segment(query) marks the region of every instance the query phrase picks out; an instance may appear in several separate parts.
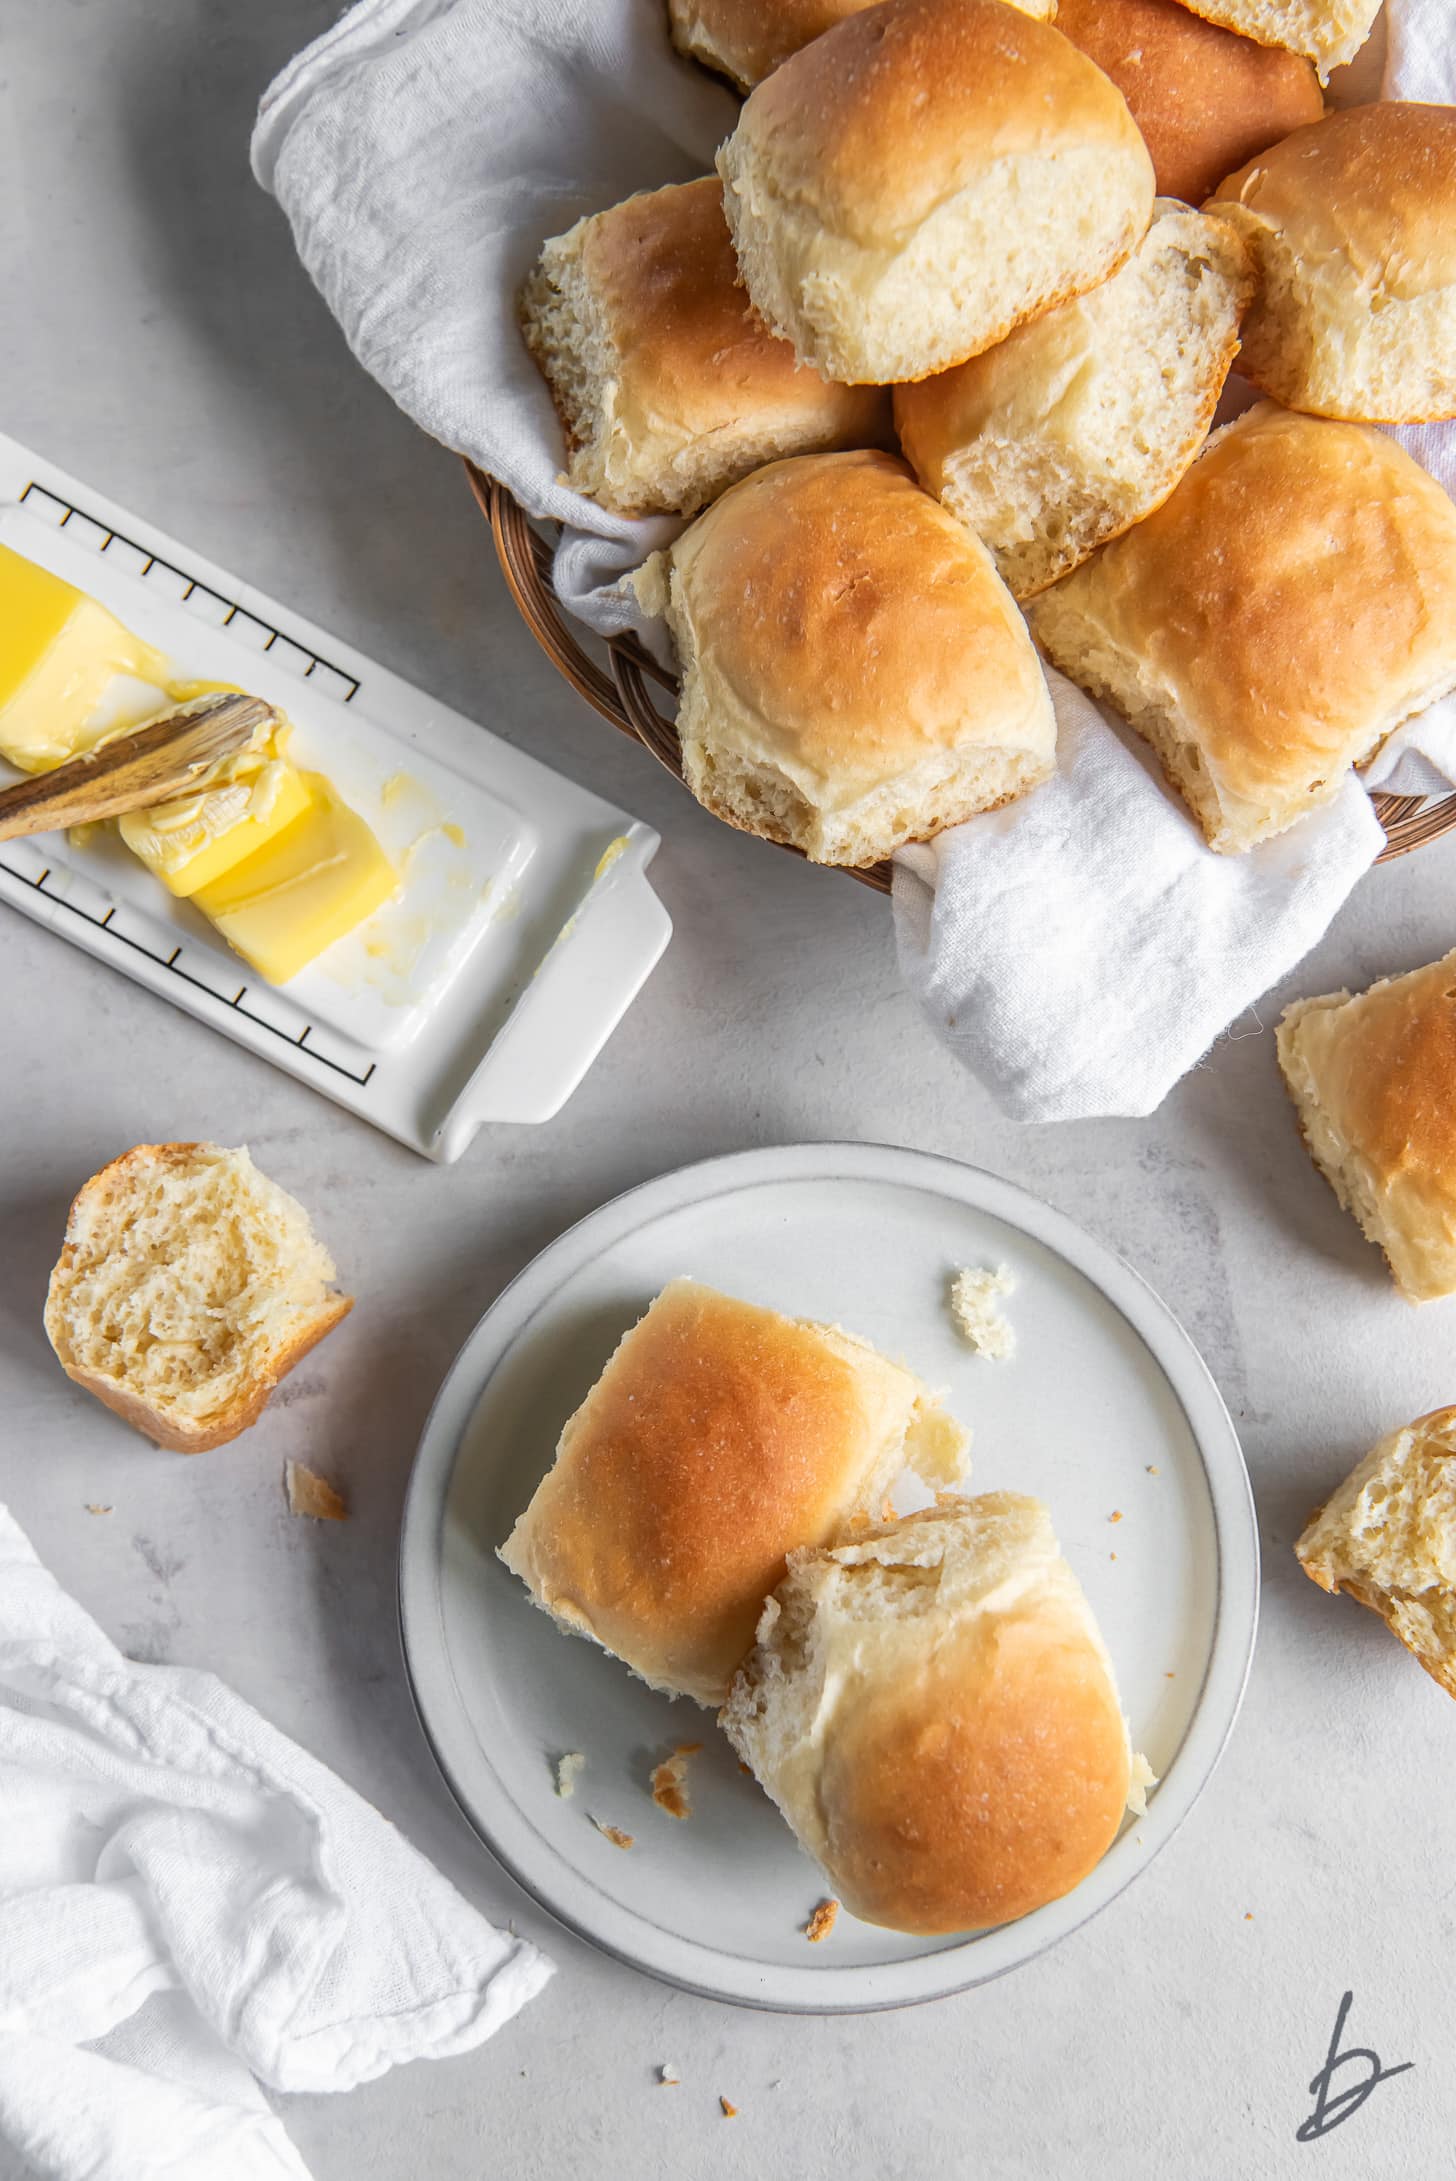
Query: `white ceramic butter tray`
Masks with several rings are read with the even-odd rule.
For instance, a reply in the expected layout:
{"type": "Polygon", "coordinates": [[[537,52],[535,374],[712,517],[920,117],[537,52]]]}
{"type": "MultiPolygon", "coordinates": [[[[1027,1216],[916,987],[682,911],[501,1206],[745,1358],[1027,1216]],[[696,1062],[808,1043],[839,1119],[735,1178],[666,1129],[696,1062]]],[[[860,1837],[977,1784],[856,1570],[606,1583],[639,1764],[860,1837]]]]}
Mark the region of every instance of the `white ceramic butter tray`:
{"type": "MultiPolygon", "coordinates": [[[[238,684],[279,707],[293,724],[289,758],[328,777],[371,827],[404,876],[396,899],[282,987],[263,982],[187,901],[174,899],[107,828],[80,839],[54,834],[0,847],[0,899],[433,1160],[454,1161],[484,1123],[546,1121],[570,1096],[660,958],[672,928],[644,873],[659,843],[652,831],[0,435],[0,541],[95,597],[139,637],[167,655],[177,676],[238,684]]],[[[18,777],[0,760],[0,781],[18,777]]]]}

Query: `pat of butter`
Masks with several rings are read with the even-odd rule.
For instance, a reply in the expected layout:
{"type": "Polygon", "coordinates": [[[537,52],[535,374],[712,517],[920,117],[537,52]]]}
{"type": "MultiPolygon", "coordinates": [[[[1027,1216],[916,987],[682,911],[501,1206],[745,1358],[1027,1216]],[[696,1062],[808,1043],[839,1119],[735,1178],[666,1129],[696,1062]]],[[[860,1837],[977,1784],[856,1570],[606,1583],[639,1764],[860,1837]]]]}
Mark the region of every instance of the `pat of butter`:
{"type": "Polygon", "coordinates": [[[290,827],[311,808],[308,789],[296,768],[278,757],[272,738],[265,738],[261,747],[244,749],[222,763],[200,786],[185,796],[121,816],[118,825],[123,842],[174,895],[187,898],[218,881],[238,864],[256,854],[290,827]]]}
{"type": "Polygon", "coordinates": [[[365,822],[339,800],[327,781],[317,774],[303,775],[308,807],[288,827],[192,897],[227,942],[271,984],[285,983],[390,899],[400,879],[365,822]]]}
{"type": "Polygon", "coordinates": [[[0,753],[26,772],[42,772],[89,750],[105,736],[156,713],[169,670],[166,658],[133,636],[106,609],[58,577],[6,547],[0,546],[0,753]]]}

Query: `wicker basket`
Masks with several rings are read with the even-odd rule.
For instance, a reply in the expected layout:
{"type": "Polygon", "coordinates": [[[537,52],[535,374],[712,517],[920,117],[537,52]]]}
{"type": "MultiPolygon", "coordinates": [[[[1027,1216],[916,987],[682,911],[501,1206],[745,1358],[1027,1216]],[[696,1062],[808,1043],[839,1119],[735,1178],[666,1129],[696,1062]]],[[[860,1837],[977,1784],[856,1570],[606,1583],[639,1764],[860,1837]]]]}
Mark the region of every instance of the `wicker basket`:
{"type": "MultiPolygon", "coordinates": [[[[505,486],[466,462],[472,493],[491,527],[501,568],[521,615],[549,659],[579,694],[613,725],[642,743],[681,782],[681,753],[674,721],[653,702],[653,687],[675,698],[677,682],[630,633],[603,641],[608,671],[593,663],[553,591],[551,578],[552,540],[535,527],[505,486]]],[[[1431,799],[1372,792],[1371,801],[1387,839],[1378,862],[1388,862],[1456,828],[1456,794],[1431,799]]],[[[879,892],[889,894],[892,868],[885,863],[864,869],[849,869],[846,874],[879,892]]]]}

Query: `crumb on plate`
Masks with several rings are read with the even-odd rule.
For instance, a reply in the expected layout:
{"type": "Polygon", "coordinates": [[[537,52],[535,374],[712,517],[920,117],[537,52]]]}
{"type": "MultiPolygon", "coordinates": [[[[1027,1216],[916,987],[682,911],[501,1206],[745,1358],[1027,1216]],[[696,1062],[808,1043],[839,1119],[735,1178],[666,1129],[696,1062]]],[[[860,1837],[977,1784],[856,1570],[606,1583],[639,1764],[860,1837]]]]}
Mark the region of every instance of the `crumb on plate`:
{"type": "Polygon", "coordinates": [[[835,1925],[840,1905],[836,1898],[829,1897],[819,1901],[804,1928],[804,1935],[812,1943],[819,1943],[829,1936],[835,1925]]]}
{"type": "Polygon", "coordinates": [[[92,1515],[107,1515],[115,1510],[111,1504],[92,1503],[85,1503],[85,1511],[92,1515]]]}
{"type": "Polygon", "coordinates": [[[686,1774],[688,1758],[699,1751],[702,1744],[685,1744],[677,1747],[672,1754],[657,1765],[651,1774],[650,1787],[653,1802],[673,1819],[686,1820],[692,1815],[692,1806],[687,1790],[686,1774]]]}
{"type": "Polygon", "coordinates": [[[621,1828],[592,1816],[591,1821],[600,1834],[616,1847],[624,1851],[632,1848],[635,1844],[635,1837],[621,1828]]]}
{"type": "Polygon", "coordinates": [[[574,1795],[576,1778],[585,1767],[586,1759],[582,1752],[570,1751],[560,1755],[555,1762],[555,1792],[559,1798],[568,1799],[574,1795]]]}
{"type": "Polygon", "coordinates": [[[290,1459],[285,1462],[286,1491],[290,1512],[296,1516],[335,1521],[347,1519],[347,1503],[331,1484],[301,1463],[290,1459]]]}
{"type": "Polygon", "coordinates": [[[1147,1815],[1147,1791],[1158,1784],[1157,1778],[1145,1756],[1139,1752],[1134,1752],[1130,1770],[1130,1779],[1127,1806],[1138,1818],[1147,1815]]]}
{"type": "Polygon", "coordinates": [[[730,2119],[738,2116],[738,2108],[720,2094],[719,2101],[723,2116],[730,2119]]]}
{"type": "Polygon", "coordinates": [[[680,2077],[673,2063],[665,2062],[658,2065],[658,2087],[675,2087],[680,2086],[680,2077]]]}
{"type": "Polygon", "coordinates": [[[963,1268],[953,1276],[950,1289],[950,1310],[954,1322],[970,1346],[979,1354],[995,1360],[1009,1360],[1016,1351],[1016,1335],[994,1298],[1014,1291],[1015,1280],[1004,1265],[993,1272],[984,1268],[963,1268]]]}

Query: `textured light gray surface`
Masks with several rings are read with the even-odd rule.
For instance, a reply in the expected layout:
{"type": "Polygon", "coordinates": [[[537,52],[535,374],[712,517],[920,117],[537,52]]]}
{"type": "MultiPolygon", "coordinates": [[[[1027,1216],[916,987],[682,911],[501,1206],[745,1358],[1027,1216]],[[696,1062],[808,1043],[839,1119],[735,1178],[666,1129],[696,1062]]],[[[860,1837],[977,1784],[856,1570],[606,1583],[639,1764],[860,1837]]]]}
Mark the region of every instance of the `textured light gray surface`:
{"type": "MultiPolygon", "coordinates": [[[[1373,1619],[1307,1585],[1287,1549],[1305,1511],[1378,1432],[1456,1394],[1452,1306],[1407,1310],[1299,1150],[1265,1031],[1246,1020],[1151,1121],[1026,1131],[1002,1122],[934,1044],[898,987],[885,904],[719,828],[559,685],[511,614],[453,459],[422,441],[354,367],[245,165],[251,107],[273,69],[333,12],[311,0],[0,0],[1,258],[0,423],[96,485],[663,829],[656,879],[678,926],[671,952],[575,1101],[545,1130],[484,1133],[462,1167],[438,1172],[16,916],[3,918],[5,1152],[0,1170],[0,1488],[55,1570],[134,1654],[212,1666],[380,1804],[483,1908],[545,1940],[562,1971],[545,1998],[477,2056],[409,2071],[345,2100],[292,2100],[286,2117],[320,2178],[598,2175],[973,2176],[1391,2175],[1445,2171],[1452,2120],[1449,1872],[1456,1715],[1373,1619]],[[905,1142],[980,1162],[1045,1195],[1131,1258],[1202,1344],[1246,1441],[1267,1552],[1263,1634],[1243,1726],[1191,1823],[1140,1885],[1057,1953],[985,1992],[898,2016],[823,2023],[743,2014],[661,1990],[554,1931],[474,1844],[432,1772],[398,1667],[393,1598],[397,1523],[414,1439],[445,1364],[497,1289],[564,1224],[631,1182],[693,1157],[752,1143],[840,1136],[905,1142]],[[308,1204],[361,1303],[244,1442],[193,1462],[149,1449],[62,1379],[39,1330],[44,1283],[74,1186],[130,1142],[192,1133],[241,1142],[308,1204]],[[1295,2143],[1344,1989],[1354,1987],[1347,2041],[1414,2064],[1318,2145],[1295,2143]],[[290,1454],[346,1482],[353,1519],[343,1528],[290,1521],[280,1484],[290,1454]],[[683,2087],[653,2088],[660,2060],[675,2062],[683,2087]]],[[[1372,875],[1290,991],[1317,991],[1423,962],[1456,939],[1456,842],[1372,875]]]]}

